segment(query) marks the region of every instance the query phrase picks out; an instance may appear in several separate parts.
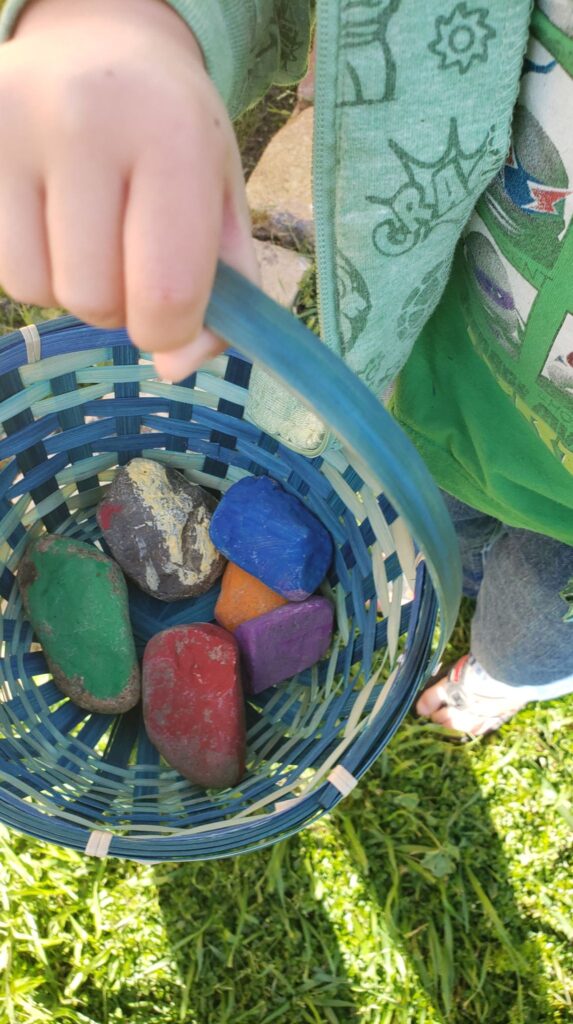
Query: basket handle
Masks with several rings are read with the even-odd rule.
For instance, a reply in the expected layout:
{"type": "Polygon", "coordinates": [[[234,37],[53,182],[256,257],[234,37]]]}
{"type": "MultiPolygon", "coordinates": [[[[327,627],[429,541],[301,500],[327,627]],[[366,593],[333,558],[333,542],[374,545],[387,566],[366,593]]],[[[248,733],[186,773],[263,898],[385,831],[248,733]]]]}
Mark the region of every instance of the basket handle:
{"type": "Polygon", "coordinates": [[[343,443],[361,477],[377,492],[383,491],[408,524],[418,545],[423,551],[437,595],[442,619],[442,644],[446,642],[455,624],[461,595],[461,568],[458,543],[443,500],[423,461],[407,437],[376,398],[350,369],[287,310],[280,306],[229,266],[220,262],[205,320],[208,327],[252,360],[256,360],[314,410],[343,443]]]}

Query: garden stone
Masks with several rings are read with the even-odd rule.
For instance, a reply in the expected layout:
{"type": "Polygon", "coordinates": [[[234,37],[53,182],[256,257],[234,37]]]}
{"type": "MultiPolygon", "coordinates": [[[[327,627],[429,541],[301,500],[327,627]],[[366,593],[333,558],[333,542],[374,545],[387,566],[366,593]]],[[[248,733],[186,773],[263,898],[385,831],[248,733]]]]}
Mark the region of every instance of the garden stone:
{"type": "Polygon", "coordinates": [[[97,512],[97,519],[110,550],[125,572],[142,590],[163,601],[174,601],[196,596],[207,591],[223,572],[225,560],[215,549],[209,538],[209,524],[216,501],[198,485],[188,481],[181,473],[152,460],[137,458],[119,469],[97,512]]]}
{"type": "Polygon", "coordinates": [[[293,248],[314,246],[314,222],[312,188],[312,164],[313,108],[310,107],[288,120],[270,142],[247,183],[247,194],[255,237],[270,239],[293,248]]]}
{"type": "Polygon", "coordinates": [[[302,279],[312,265],[311,260],[307,257],[290,249],[284,248],[269,241],[254,240],[255,251],[261,275],[261,286],[264,292],[281,305],[287,308],[292,309],[299,291],[302,279]]]}

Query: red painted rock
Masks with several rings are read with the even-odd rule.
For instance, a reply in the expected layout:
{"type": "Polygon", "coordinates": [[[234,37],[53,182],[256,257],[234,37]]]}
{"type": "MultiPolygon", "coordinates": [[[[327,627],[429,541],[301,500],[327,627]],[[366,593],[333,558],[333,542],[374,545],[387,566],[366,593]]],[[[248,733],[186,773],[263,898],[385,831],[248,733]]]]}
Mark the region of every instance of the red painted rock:
{"type": "Polygon", "coordinates": [[[244,715],[244,699],[241,685],[238,646],[233,636],[219,626],[208,624],[195,624],[170,628],[152,638],[144,653],[142,684],[144,720],[149,737],[168,763],[196,785],[206,788],[225,788],[235,786],[245,773],[246,737],[244,715]]]}
{"type": "Polygon", "coordinates": [[[98,507],[97,518],[105,539],[114,557],[126,574],[146,592],[163,601],[181,600],[207,592],[223,571],[226,561],[208,537],[211,517],[216,501],[198,485],[189,481],[179,472],[149,459],[137,458],[118,470],[105,498],[98,507]]]}

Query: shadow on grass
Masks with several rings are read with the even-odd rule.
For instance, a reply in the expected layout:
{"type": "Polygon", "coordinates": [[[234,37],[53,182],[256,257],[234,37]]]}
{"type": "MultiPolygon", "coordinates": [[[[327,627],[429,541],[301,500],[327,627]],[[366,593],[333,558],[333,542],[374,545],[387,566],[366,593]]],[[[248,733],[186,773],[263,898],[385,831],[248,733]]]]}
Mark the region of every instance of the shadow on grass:
{"type": "Polygon", "coordinates": [[[304,847],[296,836],[268,850],[234,859],[182,865],[172,870],[157,869],[156,883],[166,931],[175,955],[183,985],[179,1020],[204,1024],[301,1024],[305,1022],[351,1023],[358,1019],[336,934],[315,893],[304,847]]]}
{"type": "Polygon", "coordinates": [[[516,904],[500,839],[492,822],[487,802],[477,783],[469,749],[449,742],[434,729],[409,720],[343,808],[313,829],[263,852],[232,860],[156,869],[160,906],[184,987],[179,1020],[204,1024],[304,1024],[308,1022],[347,1024],[357,1020],[374,1024],[439,1024],[446,1021],[458,1024],[540,1024],[554,1019],[528,921],[516,904]]]}
{"type": "Polygon", "coordinates": [[[231,860],[157,870],[160,905],[184,987],[180,1019],[210,1024],[251,1024],[372,1021],[446,1021],[499,1024],[553,1020],[526,919],[516,905],[502,846],[489,814],[488,805],[477,784],[468,751],[445,740],[432,729],[409,721],[344,807],[327,822],[268,851],[231,860]],[[344,964],[355,957],[355,969],[350,980],[344,964]],[[358,977],[368,963],[370,981],[358,977]]]}
{"type": "MultiPolygon", "coordinates": [[[[516,903],[502,844],[490,815],[488,803],[478,785],[470,750],[443,737],[436,728],[410,720],[374,767],[360,796],[346,805],[337,825],[346,833],[371,902],[380,908],[387,932],[414,971],[432,1006],[446,1021],[497,1024],[540,1024],[554,1019],[529,922],[516,903]]],[[[508,757],[508,746],[500,750],[500,761],[508,757]]]]}
{"type": "MultiPolygon", "coordinates": [[[[556,1021],[531,924],[516,901],[501,838],[494,824],[487,795],[494,788],[496,804],[511,807],[515,796],[505,765],[533,757],[536,743],[528,737],[525,751],[514,750],[507,730],[474,746],[452,742],[439,727],[422,723],[411,715],[354,792],[330,818],[267,851],[234,860],[183,866],[157,875],[160,904],[184,988],[180,1019],[186,1024],[324,1024],[516,1024],[546,1024],[556,1021]]],[[[445,656],[454,659],[467,648],[472,602],[465,601],[445,656]]],[[[523,821],[524,837],[535,822],[523,821]]]]}

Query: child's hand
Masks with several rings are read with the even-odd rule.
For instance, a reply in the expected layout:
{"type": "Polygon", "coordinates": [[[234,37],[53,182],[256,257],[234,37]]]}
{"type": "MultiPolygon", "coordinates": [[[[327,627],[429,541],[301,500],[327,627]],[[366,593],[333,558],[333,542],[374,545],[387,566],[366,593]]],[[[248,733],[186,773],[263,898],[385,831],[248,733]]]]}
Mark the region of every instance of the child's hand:
{"type": "Polygon", "coordinates": [[[60,305],[98,327],[126,325],[135,344],[154,353],[160,374],[179,380],[220,347],[202,324],[219,256],[256,281],[257,273],[239,154],[226,110],[204,68],[199,47],[186,25],[162,0],[36,0],[24,11],[12,40],[0,48],[0,284],[18,300],[42,305],[60,305]]]}

